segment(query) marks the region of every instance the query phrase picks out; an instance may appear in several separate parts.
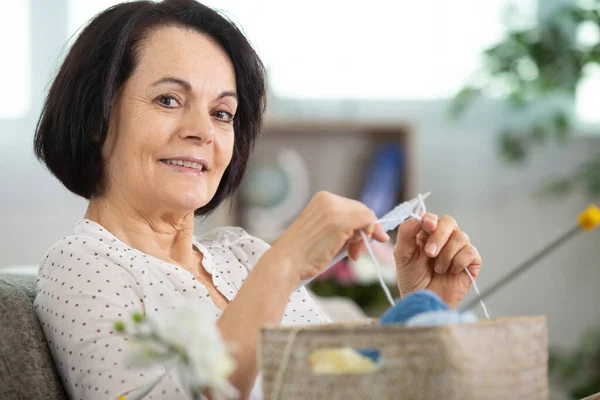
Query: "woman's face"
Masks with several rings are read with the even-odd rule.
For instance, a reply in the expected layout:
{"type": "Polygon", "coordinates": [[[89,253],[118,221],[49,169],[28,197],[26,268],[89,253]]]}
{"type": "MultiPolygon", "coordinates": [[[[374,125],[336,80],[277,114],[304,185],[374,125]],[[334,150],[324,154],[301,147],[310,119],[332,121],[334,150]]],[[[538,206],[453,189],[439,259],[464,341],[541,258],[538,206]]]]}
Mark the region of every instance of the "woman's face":
{"type": "Polygon", "coordinates": [[[166,26],[151,33],[140,49],[137,67],[121,90],[110,123],[109,132],[103,150],[107,174],[105,197],[116,197],[131,204],[141,211],[189,212],[206,205],[214,195],[232,156],[234,140],[233,118],[237,109],[236,89],[234,68],[226,53],[209,37],[191,30],[166,26]]]}

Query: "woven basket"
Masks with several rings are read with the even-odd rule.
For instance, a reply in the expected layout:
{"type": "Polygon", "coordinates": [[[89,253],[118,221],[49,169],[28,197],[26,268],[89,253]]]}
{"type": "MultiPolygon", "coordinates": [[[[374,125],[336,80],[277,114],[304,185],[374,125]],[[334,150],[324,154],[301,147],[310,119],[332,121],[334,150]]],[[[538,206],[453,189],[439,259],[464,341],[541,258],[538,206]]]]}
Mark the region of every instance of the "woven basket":
{"type": "Polygon", "coordinates": [[[334,324],[298,327],[264,327],[261,338],[260,360],[264,400],[327,399],[421,399],[425,400],[440,399],[548,399],[548,351],[546,317],[512,317],[482,321],[472,324],[430,327],[379,326],[375,324],[334,324]],[[315,350],[342,347],[379,349],[381,359],[378,368],[374,373],[339,375],[315,374],[310,367],[309,357],[315,350]]]}

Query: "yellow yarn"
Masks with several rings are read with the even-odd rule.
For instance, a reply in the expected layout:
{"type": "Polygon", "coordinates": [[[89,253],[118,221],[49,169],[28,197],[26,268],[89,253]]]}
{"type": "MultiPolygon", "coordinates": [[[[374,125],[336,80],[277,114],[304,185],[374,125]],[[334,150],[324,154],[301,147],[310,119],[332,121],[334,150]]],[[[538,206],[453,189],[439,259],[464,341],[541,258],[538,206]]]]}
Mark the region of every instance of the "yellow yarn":
{"type": "Polygon", "coordinates": [[[310,357],[311,368],[313,372],[321,374],[352,374],[374,372],[377,368],[377,366],[371,359],[360,354],[351,348],[340,348],[336,349],[324,349],[315,351],[310,357]]]}

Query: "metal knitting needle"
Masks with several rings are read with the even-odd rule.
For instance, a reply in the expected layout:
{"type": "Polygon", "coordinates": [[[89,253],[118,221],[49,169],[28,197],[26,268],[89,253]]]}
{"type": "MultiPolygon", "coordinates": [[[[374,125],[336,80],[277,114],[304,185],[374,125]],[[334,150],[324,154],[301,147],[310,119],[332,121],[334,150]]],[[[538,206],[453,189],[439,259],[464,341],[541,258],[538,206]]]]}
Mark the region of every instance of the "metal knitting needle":
{"type": "Polygon", "coordinates": [[[535,263],[565,242],[570,238],[581,231],[581,228],[577,225],[557,239],[552,242],[526,261],[524,262],[507,275],[485,290],[481,292],[481,294],[466,304],[462,309],[463,310],[471,309],[481,301],[488,297],[520,275],[532,267],[535,263]]]}
{"type": "Polygon", "coordinates": [[[584,230],[591,230],[598,225],[599,221],[600,210],[596,206],[591,206],[581,214],[577,225],[576,225],[564,234],[556,239],[534,255],[524,262],[503,278],[485,290],[478,296],[469,302],[463,307],[461,307],[461,311],[470,309],[477,305],[479,301],[488,297],[520,275],[532,267],[538,261],[566,242],[578,233],[584,230]]]}

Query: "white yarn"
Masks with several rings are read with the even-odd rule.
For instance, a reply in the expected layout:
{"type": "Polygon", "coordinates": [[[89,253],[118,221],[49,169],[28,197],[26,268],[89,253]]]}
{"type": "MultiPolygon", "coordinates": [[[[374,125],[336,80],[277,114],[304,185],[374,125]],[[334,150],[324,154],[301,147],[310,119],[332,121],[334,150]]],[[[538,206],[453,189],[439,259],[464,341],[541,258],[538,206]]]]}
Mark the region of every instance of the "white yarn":
{"type": "MultiPolygon", "coordinates": [[[[361,229],[360,233],[374,265],[376,266],[378,276],[380,284],[384,291],[388,300],[393,307],[395,304],[393,298],[383,278],[379,264],[373,251],[368,238],[365,233],[361,229]]],[[[403,293],[400,293],[401,298],[403,293]]]]}
{"type": "MultiPolygon", "coordinates": [[[[480,296],[480,293],[474,278],[468,269],[469,268],[465,268],[465,270],[472,282],[473,287],[477,295],[480,296]]],[[[485,317],[490,320],[490,317],[486,307],[485,304],[481,298],[479,301],[484,313],[485,317]]]]}
{"type": "MultiPolygon", "coordinates": [[[[360,233],[362,237],[364,243],[367,249],[372,261],[376,268],[380,284],[384,291],[388,300],[393,307],[395,304],[393,298],[383,278],[382,274],[381,269],[368,239],[365,233],[361,229],[360,233]]],[[[420,214],[421,212],[426,213],[426,208],[421,193],[418,196],[418,204],[417,209],[412,212],[410,216],[416,219],[421,223],[422,227],[426,232],[430,233],[424,226],[420,214]]],[[[404,222],[391,218],[377,220],[377,223],[388,222],[404,222]]],[[[399,286],[400,298],[403,298],[402,290],[399,286]]]]}

